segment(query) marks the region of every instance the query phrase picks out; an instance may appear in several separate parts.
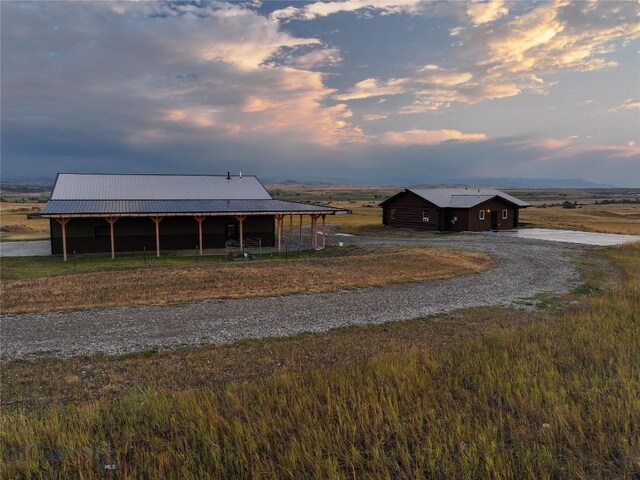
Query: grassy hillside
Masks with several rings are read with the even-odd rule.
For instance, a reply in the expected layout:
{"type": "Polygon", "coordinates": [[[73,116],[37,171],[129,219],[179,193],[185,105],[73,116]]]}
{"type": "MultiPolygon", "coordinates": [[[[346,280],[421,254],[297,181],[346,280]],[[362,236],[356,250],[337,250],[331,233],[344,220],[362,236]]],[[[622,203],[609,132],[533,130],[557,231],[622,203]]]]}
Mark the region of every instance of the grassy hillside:
{"type": "Polygon", "coordinates": [[[516,330],[502,330],[487,337],[468,340],[452,349],[415,351],[381,356],[360,364],[269,377],[249,383],[232,382],[222,389],[207,388],[166,395],[143,389],[113,402],[44,410],[31,414],[12,412],[2,414],[1,452],[3,475],[8,478],[42,475],[51,478],[102,478],[111,471],[123,478],[235,478],[631,478],[640,472],[640,327],[640,245],[609,249],[606,254],[626,273],[627,285],[611,290],[592,290],[583,297],[583,305],[553,320],[516,330]]]}

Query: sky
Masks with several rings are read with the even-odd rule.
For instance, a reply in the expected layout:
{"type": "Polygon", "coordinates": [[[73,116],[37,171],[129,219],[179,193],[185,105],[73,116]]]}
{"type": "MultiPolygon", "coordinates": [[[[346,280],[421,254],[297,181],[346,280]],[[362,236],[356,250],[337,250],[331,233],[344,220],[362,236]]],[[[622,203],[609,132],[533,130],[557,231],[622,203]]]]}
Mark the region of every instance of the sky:
{"type": "Polygon", "coordinates": [[[640,187],[640,6],[636,1],[454,2],[400,0],[350,0],[309,3],[258,1],[232,2],[204,1],[190,2],[68,2],[0,1],[1,173],[3,178],[52,177],[58,172],[179,173],[252,173],[268,181],[292,179],[365,184],[402,184],[435,183],[454,178],[579,178],[615,186],[640,187]]]}

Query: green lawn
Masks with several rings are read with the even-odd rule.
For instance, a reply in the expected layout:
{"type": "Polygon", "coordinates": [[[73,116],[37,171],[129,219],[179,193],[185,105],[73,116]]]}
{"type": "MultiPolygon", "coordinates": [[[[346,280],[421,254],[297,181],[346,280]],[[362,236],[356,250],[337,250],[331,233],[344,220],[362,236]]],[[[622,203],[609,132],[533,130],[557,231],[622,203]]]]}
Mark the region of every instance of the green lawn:
{"type": "Polygon", "coordinates": [[[274,376],[251,382],[233,382],[222,388],[192,389],[168,395],[142,389],[119,400],[74,407],[45,409],[35,413],[10,412],[2,414],[1,457],[6,478],[103,478],[113,466],[119,478],[423,478],[492,479],[635,478],[640,471],[640,250],[639,245],[607,249],[607,255],[623,270],[627,284],[582,295],[582,303],[551,320],[515,330],[506,329],[483,338],[471,339],[453,348],[437,351],[422,349],[391,355],[381,354],[365,363],[274,376]]]}

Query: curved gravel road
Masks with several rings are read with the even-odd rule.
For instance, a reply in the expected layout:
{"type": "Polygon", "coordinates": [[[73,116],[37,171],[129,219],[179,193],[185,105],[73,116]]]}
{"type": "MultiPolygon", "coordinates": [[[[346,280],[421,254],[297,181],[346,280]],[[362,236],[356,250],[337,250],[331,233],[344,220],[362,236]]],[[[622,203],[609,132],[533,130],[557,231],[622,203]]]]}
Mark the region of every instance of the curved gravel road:
{"type": "Polygon", "coordinates": [[[167,348],[205,343],[221,344],[249,338],[292,335],[302,332],[322,331],[341,326],[378,323],[414,318],[468,307],[498,305],[513,305],[542,292],[563,293],[579,285],[580,279],[572,258],[587,247],[483,234],[465,234],[422,239],[373,238],[361,237],[334,237],[333,244],[339,241],[364,245],[422,245],[485,252],[496,258],[496,266],[482,273],[447,279],[319,294],[231,300],[209,300],[182,306],[148,306],[5,316],[1,318],[1,359],[30,359],[47,356],[65,357],[98,354],[119,354],[153,348],[167,348]]]}

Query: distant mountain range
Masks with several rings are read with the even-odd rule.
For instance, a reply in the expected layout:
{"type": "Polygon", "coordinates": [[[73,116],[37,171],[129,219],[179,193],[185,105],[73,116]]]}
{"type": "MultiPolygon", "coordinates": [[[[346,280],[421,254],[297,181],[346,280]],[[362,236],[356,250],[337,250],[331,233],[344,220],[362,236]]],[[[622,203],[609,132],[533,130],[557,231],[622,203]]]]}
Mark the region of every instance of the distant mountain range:
{"type": "Polygon", "coordinates": [[[607,184],[593,182],[578,178],[566,179],[534,178],[467,178],[465,179],[452,179],[437,183],[441,184],[454,186],[465,185],[491,186],[507,188],[616,188],[607,184]]]}
{"type": "Polygon", "coordinates": [[[335,183],[319,181],[315,181],[301,182],[289,179],[282,182],[273,182],[280,185],[289,185],[293,186],[297,185],[316,186],[325,186],[336,185],[335,183]]]}
{"type": "MultiPolygon", "coordinates": [[[[617,188],[608,184],[593,182],[578,178],[566,179],[536,178],[517,178],[502,177],[498,178],[458,178],[429,182],[423,182],[419,185],[413,184],[412,186],[432,187],[477,186],[489,186],[499,188],[617,188]]],[[[38,192],[50,190],[54,182],[50,179],[40,178],[32,179],[3,179],[0,185],[1,190],[5,192],[38,192]]],[[[323,181],[319,180],[300,181],[289,179],[282,181],[276,181],[267,177],[262,179],[266,184],[295,186],[302,185],[309,186],[354,185],[367,185],[361,182],[355,182],[348,180],[323,181]]],[[[403,182],[398,179],[394,183],[399,186],[409,186],[411,182],[403,182]]],[[[369,185],[374,185],[378,182],[373,182],[369,185]]]]}
{"type": "MultiPolygon", "coordinates": [[[[431,182],[426,182],[413,186],[432,187],[441,186],[445,187],[464,186],[490,186],[498,188],[617,188],[607,184],[593,182],[578,178],[568,179],[532,178],[514,178],[502,177],[500,178],[464,178],[448,179],[443,181],[431,182]]],[[[347,181],[340,183],[336,183],[321,181],[298,181],[291,179],[279,182],[268,182],[274,184],[296,186],[296,185],[317,186],[344,185],[350,183],[347,181]]],[[[402,181],[397,184],[403,185],[402,181]]]]}

